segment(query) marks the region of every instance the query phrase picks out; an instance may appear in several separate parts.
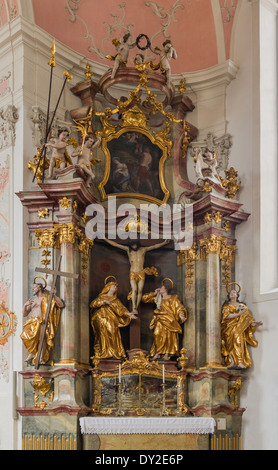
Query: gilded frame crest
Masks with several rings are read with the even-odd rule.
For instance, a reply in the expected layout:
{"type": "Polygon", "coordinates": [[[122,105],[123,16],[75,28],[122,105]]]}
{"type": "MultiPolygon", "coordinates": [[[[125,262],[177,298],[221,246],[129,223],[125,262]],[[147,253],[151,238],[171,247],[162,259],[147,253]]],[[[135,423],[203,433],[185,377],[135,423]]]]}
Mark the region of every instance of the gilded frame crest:
{"type": "MultiPolygon", "coordinates": [[[[123,112],[123,123],[119,129],[113,126],[107,120],[103,119],[102,144],[102,149],[105,155],[105,167],[103,179],[98,186],[102,201],[107,200],[109,196],[124,198],[133,198],[142,200],[159,205],[166,204],[170,196],[170,193],[166,186],[164,175],[164,169],[165,163],[170,154],[172,142],[167,139],[168,135],[168,129],[156,133],[152,133],[147,125],[147,119],[143,112],[135,105],[133,108],[127,111],[123,112]],[[138,179],[139,172],[145,186],[148,182],[148,168],[142,164],[142,155],[147,152],[137,153],[130,153],[130,167],[128,167],[123,157],[119,158],[117,153],[115,156],[115,148],[122,148],[122,155],[128,155],[127,150],[128,146],[124,145],[124,141],[129,139],[134,141],[136,140],[138,145],[149,147],[150,160],[155,155],[151,164],[154,165],[154,172],[149,171],[150,177],[150,183],[154,182],[155,188],[152,192],[151,185],[144,191],[140,190],[138,179]],[[125,186],[116,188],[112,180],[117,174],[122,176],[122,181],[126,182],[125,186]],[[128,178],[132,180],[129,174],[131,166],[133,172],[136,171],[137,185],[127,185],[128,178]],[[117,159],[118,168],[115,168],[115,163],[117,159]]],[[[133,174],[133,183],[135,178],[133,174]]]]}

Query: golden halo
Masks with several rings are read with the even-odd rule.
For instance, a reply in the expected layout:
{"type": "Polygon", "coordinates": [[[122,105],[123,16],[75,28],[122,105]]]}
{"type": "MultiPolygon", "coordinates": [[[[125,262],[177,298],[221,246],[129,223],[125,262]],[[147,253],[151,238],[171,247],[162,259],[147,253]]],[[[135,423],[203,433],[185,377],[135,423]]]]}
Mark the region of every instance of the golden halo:
{"type": "Polygon", "coordinates": [[[111,278],[114,279],[116,284],[117,284],[117,279],[113,276],[109,276],[105,279],[104,284],[106,285],[107,284],[107,280],[111,278]]]}
{"type": "Polygon", "coordinates": [[[174,285],[173,281],[169,278],[164,278],[161,283],[162,287],[164,285],[164,281],[168,280],[168,282],[169,280],[172,286],[172,290],[174,286],[174,285]]]}
{"type": "Polygon", "coordinates": [[[236,286],[238,286],[238,290],[237,291],[236,287],[235,288],[236,292],[239,294],[241,291],[241,287],[238,283],[234,282],[230,282],[232,283],[228,283],[226,287],[227,293],[229,294],[231,290],[231,289],[228,288],[233,285],[236,286]]]}
{"type": "Polygon", "coordinates": [[[43,280],[44,282],[44,289],[46,288],[47,284],[46,279],[41,276],[36,276],[35,278],[34,276],[33,283],[34,284],[39,284],[35,282],[38,278],[43,280]]]}

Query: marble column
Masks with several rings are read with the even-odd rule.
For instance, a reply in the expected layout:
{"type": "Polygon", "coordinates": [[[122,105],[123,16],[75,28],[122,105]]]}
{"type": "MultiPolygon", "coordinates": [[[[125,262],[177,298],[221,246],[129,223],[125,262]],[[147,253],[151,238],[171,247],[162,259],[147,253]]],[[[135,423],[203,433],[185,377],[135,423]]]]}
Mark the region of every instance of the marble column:
{"type": "Polygon", "coordinates": [[[221,356],[221,290],[220,267],[220,255],[222,243],[222,238],[211,234],[210,236],[204,239],[200,240],[200,244],[202,256],[206,258],[206,361],[205,368],[214,368],[224,367],[221,356]]]}
{"type": "MultiPolygon", "coordinates": [[[[60,327],[60,357],[59,364],[73,364],[79,362],[79,327],[80,323],[79,314],[79,297],[78,280],[61,276],[60,281],[60,295],[65,303],[65,307],[61,310],[60,327]]],[[[59,232],[58,237],[62,259],[61,264],[61,271],[73,274],[79,273],[79,254],[75,247],[75,233],[76,227],[73,223],[57,225],[56,227],[59,232]]]]}

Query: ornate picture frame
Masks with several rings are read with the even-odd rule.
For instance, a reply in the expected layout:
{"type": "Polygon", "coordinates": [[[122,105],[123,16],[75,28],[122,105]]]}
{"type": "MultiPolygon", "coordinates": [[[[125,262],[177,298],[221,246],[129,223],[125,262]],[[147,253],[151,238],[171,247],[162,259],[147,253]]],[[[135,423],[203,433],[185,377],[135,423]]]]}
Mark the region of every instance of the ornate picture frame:
{"type": "Polygon", "coordinates": [[[156,133],[151,133],[149,128],[146,123],[146,118],[142,112],[136,106],[129,110],[123,113],[123,123],[119,130],[103,119],[102,145],[102,149],[105,155],[105,167],[103,179],[98,186],[102,201],[107,200],[109,196],[124,198],[130,198],[141,199],[145,201],[159,205],[165,204],[170,197],[170,193],[166,186],[164,176],[164,169],[165,163],[170,153],[172,142],[167,140],[168,133],[164,131],[156,133]]]}

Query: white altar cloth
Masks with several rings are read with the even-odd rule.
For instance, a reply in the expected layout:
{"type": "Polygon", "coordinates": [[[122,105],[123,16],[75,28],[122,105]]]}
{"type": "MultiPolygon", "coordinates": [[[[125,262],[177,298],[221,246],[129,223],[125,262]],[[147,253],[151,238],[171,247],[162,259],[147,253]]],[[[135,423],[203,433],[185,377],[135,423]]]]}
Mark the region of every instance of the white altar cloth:
{"type": "Polygon", "coordinates": [[[82,434],[98,434],[102,435],[107,434],[213,434],[216,423],[213,418],[193,417],[110,417],[83,417],[79,419],[82,434]]]}

